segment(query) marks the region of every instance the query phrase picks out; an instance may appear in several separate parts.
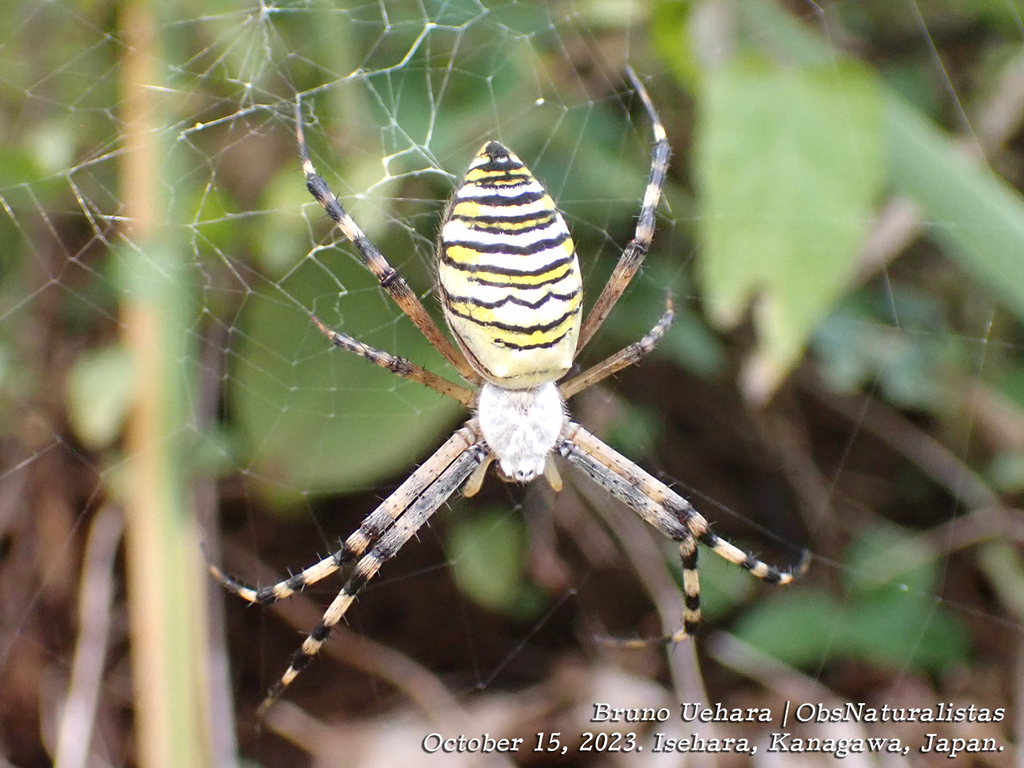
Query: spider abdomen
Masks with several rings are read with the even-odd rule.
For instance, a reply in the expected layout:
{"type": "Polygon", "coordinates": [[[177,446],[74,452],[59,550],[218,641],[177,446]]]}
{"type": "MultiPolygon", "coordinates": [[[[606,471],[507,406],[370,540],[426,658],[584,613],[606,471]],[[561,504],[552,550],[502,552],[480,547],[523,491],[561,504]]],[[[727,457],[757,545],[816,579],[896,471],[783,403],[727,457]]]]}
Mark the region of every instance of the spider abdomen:
{"type": "Polygon", "coordinates": [[[448,324],[474,369],[487,380],[506,388],[527,388],[560,378],[573,364],[580,324],[582,289],[579,266],[570,232],[550,196],[519,158],[498,142],[490,141],[476,154],[460,188],[455,192],[441,228],[439,251],[439,275],[442,300],[448,324]]]}

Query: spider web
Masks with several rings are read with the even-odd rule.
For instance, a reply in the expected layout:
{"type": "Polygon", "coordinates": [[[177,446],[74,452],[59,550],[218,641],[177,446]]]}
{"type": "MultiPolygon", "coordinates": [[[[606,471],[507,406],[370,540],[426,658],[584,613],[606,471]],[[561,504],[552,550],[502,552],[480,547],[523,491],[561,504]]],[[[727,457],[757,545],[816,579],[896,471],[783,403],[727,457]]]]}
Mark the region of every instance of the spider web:
{"type": "MultiPolygon", "coordinates": [[[[899,737],[913,749],[890,763],[945,762],[945,755],[917,753],[925,734],[994,740],[1006,749],[972,756],[982,765],[1010,765],[1022,686],[1013,675],[1024,619],[1016,496],[1024,485],[1019,238],[1013,206],[981,183],[953,201],[979,200],[979,239],[924,192],[952,187],[925,179],[915,205],[905,198],[915,179],[889,179],[853,225],[870,237],[805,326],[806,359],[771,346],[773,308],[820,289],[755,248],[768,267],[715,259],[714,222],[740,233],[745,213],[708,204],[719,171],[700,119],[713,125],[711,76],[735,51],[796,70],[814,41],[838,97],[859,106],[865,74],[847,72],[852,57],[919,113],[970,147],[925,166],[957,169],[960,156],[1019,186],[1021,9],[1013,3],[841,3],[315,3],[163,5],[150,20],[149,79],[132,91],[126,73],[137,42],[127,8],[24,3],[11,7],[0,28],[7,141],[1,152],[0,402],[4,412],[0,517],[0,760],[16,766],[87,764],[64,746],[91,732],[92,764],[131,764],[147,753],[124,723],[133,703],[125,590],[133,590],[131,556],[117,557],[123,512],[142,461],[128,415],[139,389],[160,387],[166,403],[156,442],[177,457],[182,502],[214,557],[247,580],[267,583],[326,554],[465,418],[457,406],[354,357],[331,351],[309,317],[445,375],[455,375],[391,303],[305,190],[294,145],[297,102],[314,163],[358,223],[436,315],[433,264],[438,217],[470,158],[485,140],[498,138],[522,157],[565,213],[581,256],[587,297],[595,297],[633,231],[650,164],[651,126],[621,72],[630,63],[648,86],[675,149],[652,254],[581,362],[588,364],[642,336],[660,317],[667,288],[678,306],[675,327],[649,360],[571,402],[573,416],[687,496],[725,534],[779,566],[797,563],[805,546],[814,558],[802,584],[776,592],[701,551],[707,634],[692,646],[622,650],[597,638],[659,634],[680,600],[672,548],[592,487],[571,477],[563,494],[488,481],[478,500],[453,500],[365,591],[325,655],[299,679],[261,728],[252,710],[339,586],[333,580],[270,610],[248,610],[211,589],[211,638],[199,644],[212,678],[206,698],[179,705],[208,713],[217,762],[236,763],[235,750],[265,766],[308,760],[341,765],[420,764],[427,733],[526,737],[525,747],[505,764],[618,764],[621,754],[579,751],[583,731],[637,731],[649,751],[651,727],[590,722],[594,703],[671,710],[654,732],[751,739],[759,753],[728,760],[763,764],[785,702],[933,708],[940,703],[1008,710],[1001,723],[810,724],[788,731],[817,738],[899,737]],[[681,722],[680,701],[772,709],[774,724],[681,722]],[[131,340],[150,316],[159,375],[147,379],[131,340]],[[535,754],[536,734],[559,731],[569,753],[535,754]],[[983,205],[1011,211],[991,225],[983,205]]],[[[854,114],[832,132],[841,146],[865,141],[854,114]]],[[[869,150],[860,143],[853,174],[869,189],[869,150]]],[[[663,760],[716,763],[720,754],[660,755],[663,760]]],[[[812,207],[811,224],[833,225],[833,213],[812,207]]],[[[767,206],[762,219],[782,226],[789,214],[767,206]]],[[[777,81],[757,81],[770,107],[777,81]]],[[[190,538],[189,574],[202,567],[190,538]]],[[[793,124],[794,144],[814,138],[793,124]]]]}

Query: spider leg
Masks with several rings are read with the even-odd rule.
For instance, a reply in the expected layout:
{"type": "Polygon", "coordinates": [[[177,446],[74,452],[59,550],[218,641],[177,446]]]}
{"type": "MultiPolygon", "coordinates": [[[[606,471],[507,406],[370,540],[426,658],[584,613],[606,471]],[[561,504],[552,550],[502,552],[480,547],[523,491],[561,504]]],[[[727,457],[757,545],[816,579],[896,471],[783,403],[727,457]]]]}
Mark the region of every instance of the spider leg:
{"type": "Polygon", "coordinates": [[[696,541],[703,543],[721,557],[744,568],[759,578],[772,583],[788,584],[806,568],[806,557],[796,571],[781,571],[710,532],[707,520],[694,509],[691,504],[658,480],[575,423],[569,421],[556,447],[562,456],[635,511],[647,522],[679,543],[682,562],[685,604],[682,629],[664,639],[676,641],[694,633],[700,621],[699,594],[696,541]]]}
{"type": "Polygon", "coordinates": [[[419,383],[468,406],[473,402],[474,392],[433,373],[405,359],[367,345],[348,335],[332,330],[324,324],[314,315],[310,317],[314,324],[331,342],[335,346],[358,355],[383,368],[399,376],[419,383]]]}
{"type": "Polygon", "coordinates": [[[581,350],[589,341],[601,325],[642,264],[654,235],[656,209],[660,199],[667,171],[671,151],[665,130],[646,90],[632,68],[627,66],[626,73],[634,89],[640,97],[653,125],[655,144],[652,153],[650,174],[634,236],[623,252],[610,278],[583,323],[578,338],[577,351],[581,350]]]}
{"type": "Polygon", "coordinates": [[[326,610],[321,620],[294,654],[287,670],[271,688],[259,709],[260,716],[265,712],[317,654],[329,635],[332,627],[338,624],[365,585],[427,521],[433,514],[472,473],[476,467],[484,458],[486,451],[479,439],[469,427],[464,427],[454,435],[462,442],[462,447],[453,458],[448,458],[440,472],[437,467],[423,465],[411,477],[419,477],[420,490],[414,495],[405,494],[403,512],[356,563],[348,580],[326,610]]]}
{"type": "Polygon", "coordinates": [[[671,297],[666,296],[666,310],[656,325],[639,341],[629,345],[618,352],[568,380],[559,386],[560,393],[566,399],[631,365],[636,363],[652,351],[670,327],[674,313],[671,297]]]}
{"type": "Polygon", "coordinates": [[[569,422],[556,448],[560,454],[594,481],[632,509],[645,521],[679,544],[683,568],[684,598],[683,628],[678,634],[680,640],[696,631],[701,619],[697,567],[697,547],[686,520],[671,513],[641,486],[633,483],[627,472],[618,470],[620,465],[624,466],[630,462],[573,422],[569,422]]]}
{"type": "Polygon", "coordinates": [[[254,588],[235,579],[213,564],[209,564],[210,573],[227,589],[250,603],[269,604],[285,598],[321,580],[360,558],[375,544],[416,501],[429,491],[436,479],[475,444],[478,439],[473,422],[469,422],[465,427],[459,430],[429,458],[364,520],[358,529],[347,538],[340,549],[311,566],[275,584],[254,588]]]}
{"type": "Polygon", "coordinates": [[[381,253],[370,241],[343,207],[326,182],[317,172],[310,158],[308,148],[305,142],[300,99],[296,96],[296,131],[299,154],[308,189],[349,241],[356,247],[363,262],[375,276],[384,290],[398,305],[428,340],[465,379],[476,384],[480,379],[461,352],[456,349],[440,329],[398,271],[392,267],[381,253]]]}

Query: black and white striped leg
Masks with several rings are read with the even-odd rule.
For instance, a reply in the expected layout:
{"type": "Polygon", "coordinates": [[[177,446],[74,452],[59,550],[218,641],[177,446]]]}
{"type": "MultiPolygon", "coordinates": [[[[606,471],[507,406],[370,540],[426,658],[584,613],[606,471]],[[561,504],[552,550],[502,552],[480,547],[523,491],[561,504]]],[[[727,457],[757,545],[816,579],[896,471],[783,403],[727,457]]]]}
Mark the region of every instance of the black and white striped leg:
{"type": "Polygon", "coordinates": [[[625,368],[638,362],[653,350],[661,340],[671,325],[674,315],[673,303],[670,296],[666,296],[666,309],[656,325],[639,341],[629,345],[618,352],[559,385],[559,390],[563,397],[567,399],[625,368]]]}
{"type": "Polygon", "coordinates": [[[652,152],[650,173],[634,237],[624,250],[610,278],[583,323],[578,337],[577,350],[583,349],[604,321],[642,264],[654,236],[656,211],[661,195],[667,172],[671,151],[665,130],[645,88],[631,67],[627,67],[626,72],[631,84],[641,99],[652,124],[655,142],[652,152]]]}
{"type": "Polygon", "coordinates": [[[701,621],[699,576],[698,569],[698,549],[694,538],[690,537],[680,543],[680,552],[682,567],[684,601],[683,624],[682,630],[683,636],[694,635],[701,621]]]}
{"type": "Polygon", "coordinates": [[[474,399],[474,392],[456,384],[417,365],[404,358],[396,356],[368,345],[346,334],[335,331],[327,326],[314,315],[310,317],[313,323],[331,342],[334,346],[357,355],[401,377],[418,383],[469,406],[474,399]]]}
{"type": "Polygon", "coordinates": [[[479,439],[474,422],[470,422],[459,430],[429,458],[364,520],[358,529],[347,538],[340,549],[313,565],[275,584],[256,588],[251,587],[226,574],[214,564],[209,565],[212,575],[226,588],[248,602],[266,605],[288,597],[330,575],[360,558],[430,486],[447,467],[479,439]]]}
{"type": "MultiPolygon", "coordinates": [[[[635,511],[646,521],[680,544],[683,569],[684,607],[682,627],[658,640],[665,641],[682,640],[696,630],[700,622],[699,581],[697,570],[697,541],[709,547],[719,556],[744,568],[760,579],[777,584],[788,584],[806,569],[806,557],[796,571],[781,571],[710,532],[707,521],[688,502],[665,485],[575,423],[569,421],[556,448],[563,457],[635,511]]],[[[625,645],[646,644],[652,641],[629,642],[625,645]]]]}
{"type": "MultiPolygon", "coordinates": [[[[326,641],[332,628],[338,624],[365,585],[417,532],[433,514],[459,487],[485,458],[486,450],[478,439],[464,444],[462,450],[437,474],[431,474],[429,481],[408,503],[398,517],[356,563],[347,582],[326,610],[321,620],[295,653],[287,670],[271,688],[259,709],[260,716],[264,713],[312,660],[326,641]]],[[[464,428],[457,433],[464,441],[468,430],[464,428]]],[[[415,474],[424,471],[422,466],[415,474]]]]}
{"type": "Polygon", "coordinates": [[[320,204],[346,237],[356,248],[363,262],[375,276],[383,289],[398,305],[430,342],[463,377],[472,382],[480,382],[479,377],[469,364],[464,355],[451,344],[397,270],[391,266],[382,254],[369,240],[349,214],[345,210],[326,182],[317,172],[310,158],[304,135],[301,102],[297,97],[295,113],[298,150],[308,190],[320,204]]]}

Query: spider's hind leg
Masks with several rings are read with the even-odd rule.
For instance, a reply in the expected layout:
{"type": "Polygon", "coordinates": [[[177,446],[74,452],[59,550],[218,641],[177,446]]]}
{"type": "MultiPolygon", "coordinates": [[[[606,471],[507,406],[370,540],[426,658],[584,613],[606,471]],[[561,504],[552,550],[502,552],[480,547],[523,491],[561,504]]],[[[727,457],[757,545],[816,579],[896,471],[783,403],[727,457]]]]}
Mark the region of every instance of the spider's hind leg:
{"type": "Polygon", "coordinates": [[[684,605],[682,613],[682,626],[674,632],[660,636],[636,638],[601,637],[601,643],[623,648],[642,648],[654,645],[667,645],[681,642],[695,635],[701,623],[700,592],[698,566],[698,549],[693,535],[687,535],[681,539],[679,546],[682,569],[683,593],[684,605]]]}
{"type": "Polygon", "coordinates": [[[691,513],[686,517],[686,523],[696,539],[726,560],[740,566],[758,578],[769,583],[783,585],[789,584],[805,572],[809,564],[809,556],[805,553],[800,563],[791,570],[784,571],[759,559],[753,555],[711,532],[708,528],[708,522],[690,506],[691,513]]]}
{"type": "Polygon", "coordinates": [[[271,585],[253,587],[237,579],[224,571],[213,562],[208,562],[208,568],[213,577],[228,591],[251,603],[268,605],[284,599],[332,574],[346,562],[341,560],[344,548],[298,573],[271,585]]]}

